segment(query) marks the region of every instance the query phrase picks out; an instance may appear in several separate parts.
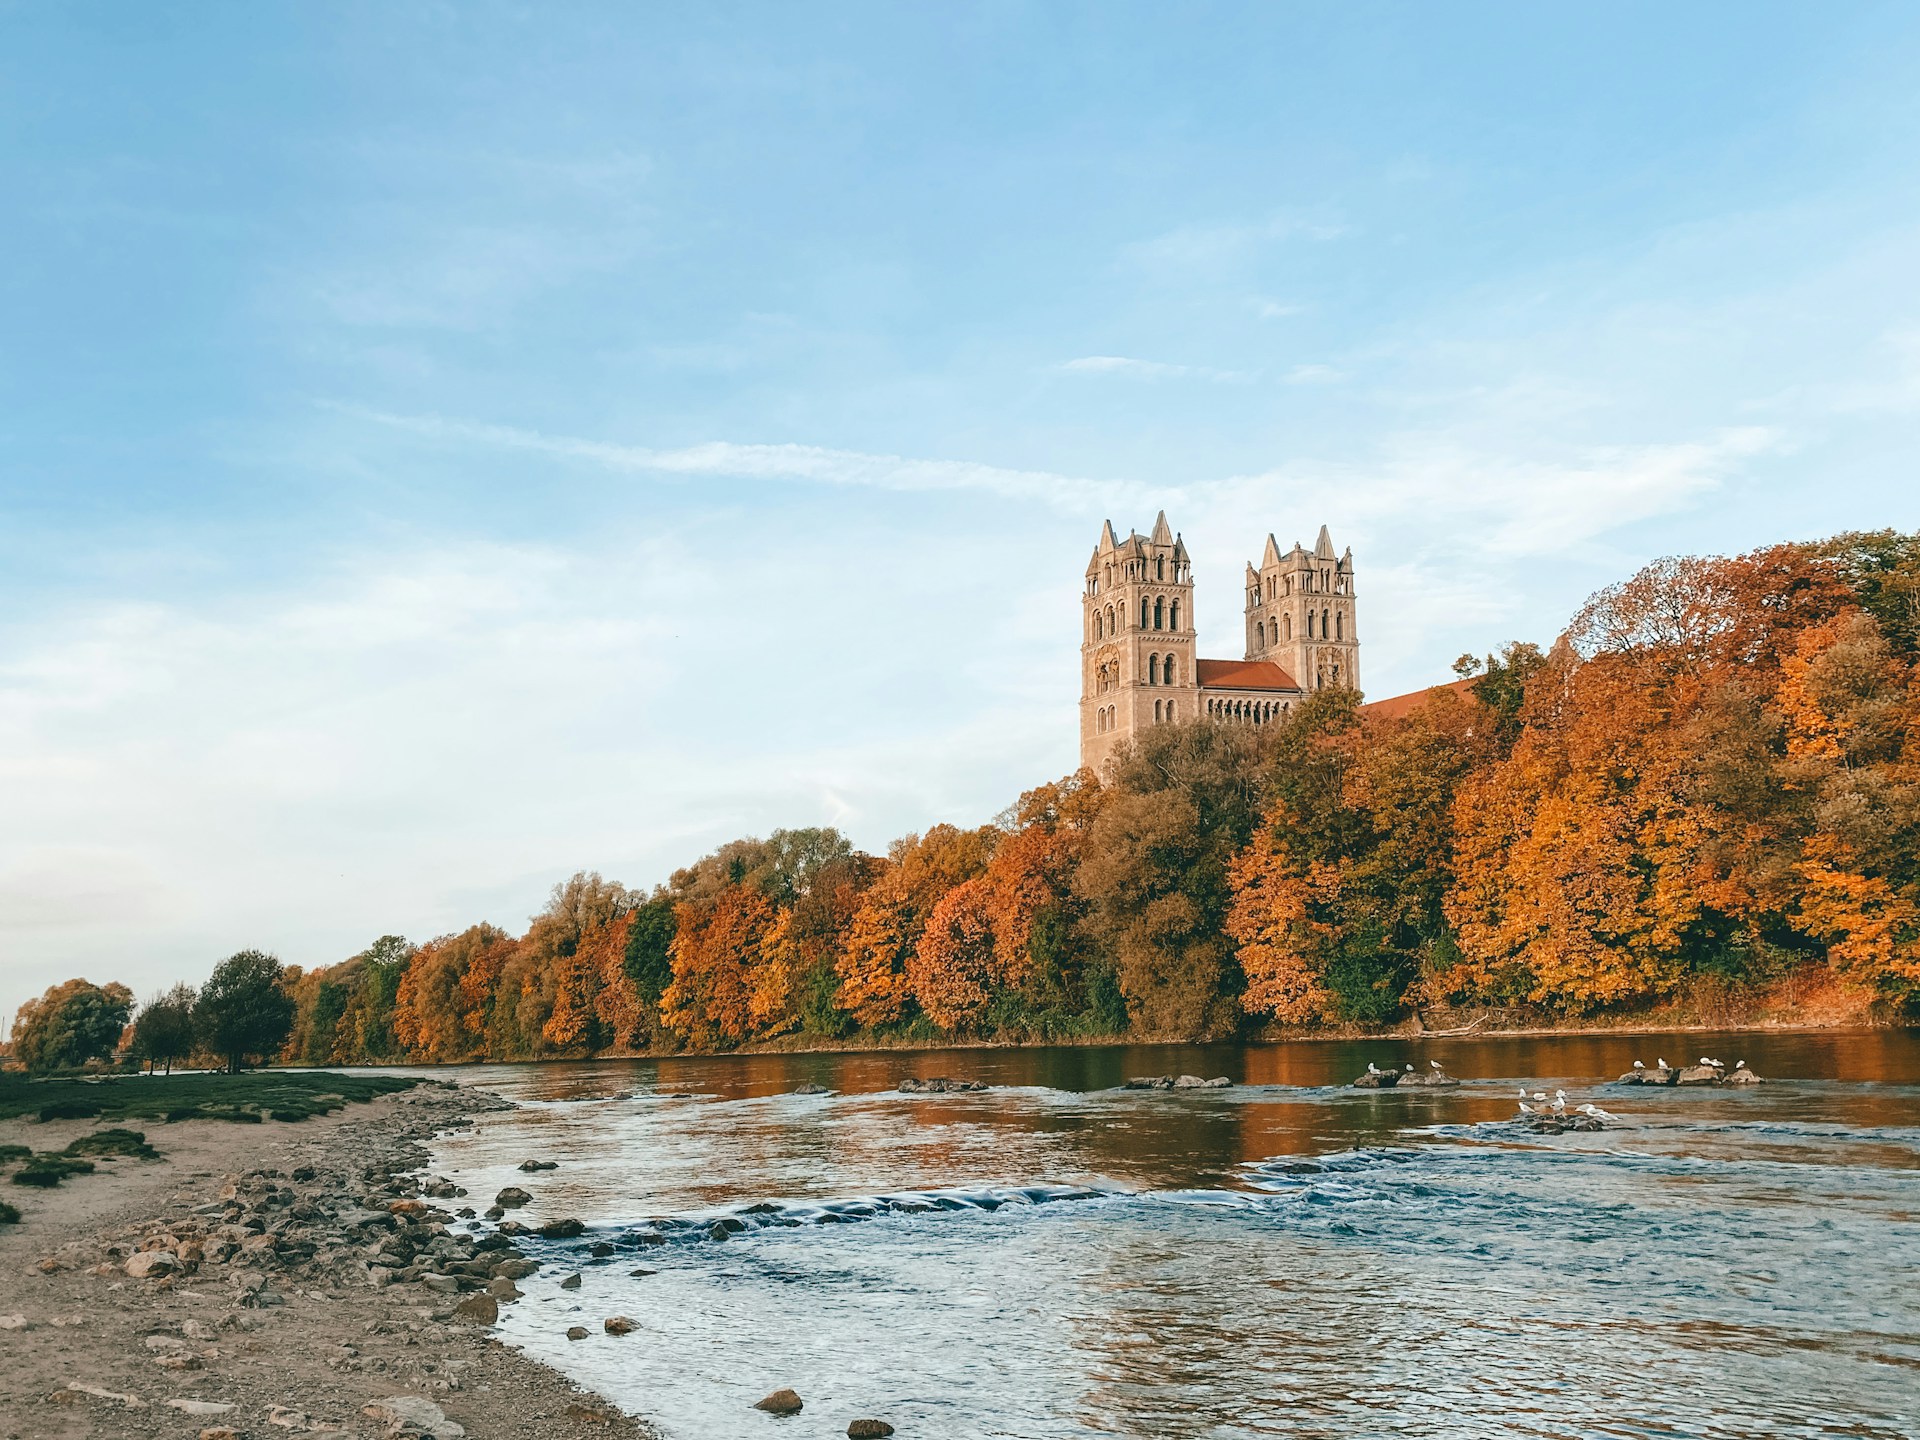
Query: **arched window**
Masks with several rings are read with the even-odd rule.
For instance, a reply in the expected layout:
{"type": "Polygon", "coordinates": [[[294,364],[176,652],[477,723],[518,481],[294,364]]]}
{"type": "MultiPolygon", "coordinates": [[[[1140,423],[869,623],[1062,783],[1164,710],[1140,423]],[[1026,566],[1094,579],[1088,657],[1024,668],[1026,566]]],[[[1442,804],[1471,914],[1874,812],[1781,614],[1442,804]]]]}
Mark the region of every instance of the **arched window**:
{"type": "Polygon", "coordinates": [[[1100,612],[1096,610],[1093,617],[1092,633],[1095,640],[1103,639],[1102,618],[1100,612]]]}
{"type": "Polygon", "coordinates": [[[1166,702],[1166,719],[1167,723],[1173,723],[1175,719],[1175,702],[1170,699],[1166,702]]]}
{"type": "Polygon", "coordinates": [[[1178,683],[1175,656],[1169,654],[1164,658],[1163,669],[1163,683],[1167,685],[1174,685],[1178,683]]]}
{"type": "Polygon", "coordinates": [[[1113,607],[1109,605],[1105,612],[1106,626],[1108,634],[1117,634],[1116,618],[1113,607]]]}
{"type": "Polygon", "coordinates": [[[1292,638],[1292,632],[1291,615],[1284,617],[1285,627],[1285,638],[1290,641],[1292,638]]]}
{"type": "Polygon", "coordinates": [[[1149,661],[1148,674],[1149,684],[1157,686],[1160,682],[1160,663],[1158,655],[1149,655],[1149,661]]]}
{"type": "Polygon", "coordinates": [[[1320,634],[1322,639],[1328,638],[1329,632],[1329,612],[1324,608],[1321,613],[1320,626],[1320,634]]]}
{"type": "Polygon", "coordinates": [[[1344,612],[1336,613],[1335,620],[1335,639],[1344,639],[1344,612]]]}
{"type": "Polygon", "coordinates": [[[1151,601],[1146,597],[1142,597],[1141,604],[1141,621],[1140,628],[1145,629],[1149,628],[1151,624],[1151,601]]]}
{"type": "Polygon", "coordinates": [[[1267,634],[1264,622],[1258,622],[1256,627],[1258,647],[1263,649],[1267,647],[1267,634]]]}
{"type": "Polygon", "coordinates": [[[1158,630],[1164,629],[1164,597],[1155,597],[1153,605],[1153,629],[1158,630]]]}
{"type": "Polygon", "coordinates": [[[1170,629],[1178,631],[1180,627],[1180,602],[1176,599],[1171,602],[1170,611],[1170,629]]]}
{"type": "Polygon", "coordinates": [[[1305,634],[1308,639],[1313,638],[1314,630],[1314,612],[1308,610],[1305,615],[1306,629],[1305,634]]]}
{"type": "Polygon", "coordinates": [[[1155,569],[1156,579],[1164,580],[1164,557],[1156,557],[1155,562],[1155,569]]]}

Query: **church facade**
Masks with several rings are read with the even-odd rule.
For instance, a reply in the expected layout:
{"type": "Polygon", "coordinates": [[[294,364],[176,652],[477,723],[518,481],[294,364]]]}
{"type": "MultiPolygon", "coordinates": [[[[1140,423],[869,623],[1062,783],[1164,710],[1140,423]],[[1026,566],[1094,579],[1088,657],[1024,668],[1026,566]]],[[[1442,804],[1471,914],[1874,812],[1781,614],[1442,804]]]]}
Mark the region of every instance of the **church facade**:
{"type": "Polygon", "coordinates": [[[1083,604],[1081,764],[1100,773],[1114,754],[1145,728],[1197,719],[1259,724],[1282,718],[1314,688],[1359,686],[1354,576],[1351,549],[1337,555],[1324,525],[1311,551],[1296,543],[1284,553],[1269,534],[1259,564],[1248,563],[1245,578],[1245,654],[1239,660],[1205,659],[1196,653],[1194,593],[1189,553],[1161,512],[1150,535],[1117,539],[1110,521],[1105,524],[1086,571],[1083,604]]]}

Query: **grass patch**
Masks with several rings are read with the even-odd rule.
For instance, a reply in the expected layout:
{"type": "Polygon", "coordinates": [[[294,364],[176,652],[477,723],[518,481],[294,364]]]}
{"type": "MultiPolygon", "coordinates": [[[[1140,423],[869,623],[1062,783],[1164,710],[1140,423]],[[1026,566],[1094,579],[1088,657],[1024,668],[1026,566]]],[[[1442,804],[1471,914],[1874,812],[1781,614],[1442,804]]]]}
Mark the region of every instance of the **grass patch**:
{"type": "Polygon", "coordinates": [[[419,1084],[415,1077],[270,1070],[235,1075],[198,1073],[167,1076],[135,1075],[93,1080],[66,1078],[32,1079],[18,1075],[0,1075],[0,1120],[34,1115],[43,1120],[70,1119],[132,1120],[220,1119],[255,1124],[265,1119],[300,1121],[419,1084]]]}
{"type": "Polygon", "coordinates": [[[30,1147],[23,1145],[8,1143],[0,1144],[0,1164],[14,1163],[26,1159],[31,1153],[30,1147]]]}
{"type": "Polygon", "coordinates": [[[16,1206],[4,1201],[0,1201],[0,1225],[9,1224],[17,1224],[20,1220],[20,1213],[16,1206]]]}
{"type": "Polygon", "coordinates": [[[143,1132],[121,1128],[110,1128],[79,1137],[66,1147],[64,1153],[68,1156],[120,1156],[144,1159],[160,1159],[160,1153],[147,1143],[143,1132]]]}
{"type": "Polygon", "coordinates": [[[92,1173],[96,1167],[91,1160],[57,1153],[34,1154],[23,1167],[12,1176],[12,1183],[45,1188],[56,1186],[72,1175],[92,1173]]]}

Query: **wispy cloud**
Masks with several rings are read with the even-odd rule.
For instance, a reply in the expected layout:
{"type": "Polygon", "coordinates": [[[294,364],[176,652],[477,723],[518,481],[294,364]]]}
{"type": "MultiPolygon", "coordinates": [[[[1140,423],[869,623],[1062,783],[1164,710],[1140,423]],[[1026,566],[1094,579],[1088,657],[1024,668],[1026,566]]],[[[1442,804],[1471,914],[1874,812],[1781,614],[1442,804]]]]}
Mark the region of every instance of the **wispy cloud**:
{"type": "Polygon", "coordinates": [[[723,441],[666,449],[547,434],[524,428],[459,420],[433,415],[400,415],[353,406],[328,404],[335,411],[429,439],[529,451],[624,472],[798,482],[910,492],[973,490],[1042,503],[1074,513],[1116,504],[1145,505],[1169,493],[1163,488],[957,460],[927,459],[789,443],[745,444],[723,441]]]}
{"type": "Polygon", "coordinates": [[[1063,363],[1057,368],[1068,373],[1116,375],[1140,380],[1192,379],[1216,383],[1244,384],[1258,378],[1254,372],[1223,369],[1213,367],[1170,363],[1123,356],[1095,355],[1080,357],[1063,363]]]}
{"type": "Polygon", "coordinates": [[[1182,225],[1151,238],[1123,246],[1120,259],[1126,264],[1155,269],[1205,269],[1232,261],[1264,245],[1296,240],[1322,242],[1338,239],[1350,233],[1348,226],[1329,213],[1302,214],[1282,212],[1262,220],[1182,225]]]}
{"type": "Polygon", "coordinates": [[[1285,383],[1296,385],[1333,383],[1346,378],[1344,373],[1333,366],[1317,363],[1307,363],[1293,366],[1284,377],[1285,383]]]}

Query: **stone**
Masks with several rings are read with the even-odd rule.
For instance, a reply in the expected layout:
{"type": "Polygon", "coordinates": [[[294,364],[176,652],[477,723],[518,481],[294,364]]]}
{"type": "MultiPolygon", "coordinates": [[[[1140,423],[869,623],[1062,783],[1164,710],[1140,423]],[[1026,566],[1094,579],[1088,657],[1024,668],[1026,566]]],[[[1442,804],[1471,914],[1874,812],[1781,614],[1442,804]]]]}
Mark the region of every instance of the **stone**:
{"type": "Polygon", "coordinates": [[[467,1322],[488,1325],[497,1323],[499,1316],[498,1298],[491,1294],[474,1294],[466,1297],[455,1306],[454,1317],[467,1322]]]}
{"type": "Polygon", "coordinates": [[[1696,1065],[1683,1068],[1678,1073],[1675,1083],[1681,1086],[1715,1085],[1721,1083],[1722,1075],[1718,1068],[1708,1065],[1696,1065]]]}
{"type": "Polygon", "coordinates": [[[236,1408],[235,1404],[228,1402],[205,1401],[193,1399],[176,1398],[165,1400],[165,1405],[190,1417],[204,1418],[231,1413],[236,1408]]]}
{"type": "Polygon", "coordinates": [[[773,1392],[754,1404],[753,1408],[775,1414],[784,1415],[798,1413],[803,1409],[803,1401],[795,1391],[789,1388],[783,1388],[773,1392]]]}
{"type": "Polygon", "coordinates": [[[628,1272],[629,1278],[644,1278],[658,1273],[654,1270],[643,1268],[636,1268],[628,1272]]]}
{"type": "Polygon", "coordinates": [[[22,1331],[32,1328],[31,1323],[25,1315],[21,1314],[0,1315],[0,1330],[9,1331],[22,1331]]]}
{"type": "Polygon", "coordinates": [[[128,1258],[124,1266],[125,1273],[132,1278],[143,1279],[151,1278],[158,1279],[178,1272],[182,1267],[175,1254],[167,1250],[139,1251],[128,1258]]]}
{"type": "Polygon", "coordinates": [[[903,1093],[930,1094],[963,1093],[984,1091],[989,1088],[984,1082],[960,1080],[944,1077],[934,1077],[923,1079],[910,1077],[899,1083],[898,1090],[903,1093]]]}
{"type": "Polygon", "coordinates": [[[1373,1070],[1359,1076],[1351,1083],[1353,1088],[1392,1088],[1398,1086],[1403,1074],[1396,1070],[1373,1070]]]}
{"type": "Polygon", "coordinates": [[[392,1437],[417,1437],[422,1440],[461,1440],[467,1433],[463,1426],[447,1417],[440,1407],[423,1397],[412,1395],[397,1395],[369,1402],[362,1410],[362,1414],[386,1427],[385,1434],[392,1437]]]}
{"type": "Polygon", "coordinates": [[[582,1276],[580,1272],[576,1272],[564,1278],[559,1283],[559,1287],[563,1289],[580,1289],[582,1284],[582,1276]]]}
{"type": "Polygon", "coordinates": [[[455,1276],[435,1274],[424,1274],[419,1277],[419,1283],[433,1292],[443,1294],[453,1294],[459,1291],[459,1281],[455,1276]]]}
{"type": "Polygon", "coordinates": [[[533,1197],[530,1193],[520,1187],[510,1186],[502,1189],[495,1197],[495,1204],[502,1207],[517,1208],[524,1206],[532,1201],[533,1197]]]}
{"type": "Polygon", "coordinates": [[[131,1409],[146,1409],[146,1402],[131,1394],[109,1390],[105,1388],[78,1381],[69,1381],[66,1387],[67,1391],[114,1402],[131,1409]]]}
{"type": "Polygon", "coordinates": [[[1740,1085],[1752,1085],[1765,1083],[1763,1079],[1750,1069],[1744,1061],[1740,1061],[1726,1078],[1726,1083],[1740,1085]]]}
{"type": "Polygon", "coordinates": [[[565,1337],[572,1341],[577,1341],[587,1339],[590,1333],[585,1326],[576,1326],[568,1327],[565,1337]]]}
{"type": "Polygon", "coordinates": [[[304,1412],[294,1408],[276,1404],[269,1406],[267,1418],[269,1424],[281,1428],[298,1431],[304,1431],[317,1428],[311,1418],[304,1412]]]}
{"type": "Polygon", "coordinates": [[[884,1420],[874,1419],[856,1419],[848,1425],[846,1433],[851,1440],[877,1440],[894,1434],[894,1427],[884,1420]]]}
{"type": "Polygon", "coordinates": [[[517,1168],[523,1172],[530,1173],[557,1169],[557,1162],[528,1160],[522,1162],[517,1168]]]}
{"type": "Polygon", "coordinates": [[[603,1241],[592,1244],[589,1248],[590,1255],[595,1258],[606,1258],[611,1256],[616,1252],[613,1244],[603,1241]]]}
{"type": "MultiPolygon", "coordinates": [[[[830,1088],[810,1082],[806,1082],[796,1087],[791,1093],[797,1095],[821,1095],[831,1093],[830,1088]]],[[[776,1394],[792,1394],[788,1391],[783,1391],[776,1394]]]]}
{"type": "Polygon", "coordinates": [[[610,1335],[620,1336],[628,1334],[633,1330],[634,1324],[630,1318],[616,1315],[605,1319],[603,1323],[603,1330],[610,1335]]]}
{"type": "Polygon", "coordinates": [[[231,1426],[224,1425],[201,1428],[197,1440],[245,1440],[243,1433],[231,1426]]]}
{"type": "Polygon", "coordinates": [[[502,1302],[508,1302],[522,1298],[523,1293],[517,1286],[512,1279],[502,1276],[493,1278],[488,1282],[485,1293],[502,1302]]]}
{"type": "Polygon", "coordinates": [[[516,1280],[534,1275],[540,1268],[537,1262],[524,1258],[514,1258],[497,1262],[492,1266],[491,1273],[494,1277],[516,1280]]]}
{"type": "Polygon", "coordinates": [[[1174,1081],[1172,1076],[1140,1076],[1129,1078],[1122,1087],[1131,1090],[1161,1090],[1173,1088],[1174,1081]]]}
{"type": "Polygon", "coordinates": [[[567,1218],[549,1222],[538,1227],[536,1233],[546,1239],[565,1239],[574,1238],[584,1233],[586,1228],[583,1222],[575,1218],[567,1218]]]}

